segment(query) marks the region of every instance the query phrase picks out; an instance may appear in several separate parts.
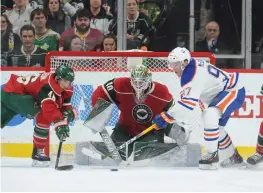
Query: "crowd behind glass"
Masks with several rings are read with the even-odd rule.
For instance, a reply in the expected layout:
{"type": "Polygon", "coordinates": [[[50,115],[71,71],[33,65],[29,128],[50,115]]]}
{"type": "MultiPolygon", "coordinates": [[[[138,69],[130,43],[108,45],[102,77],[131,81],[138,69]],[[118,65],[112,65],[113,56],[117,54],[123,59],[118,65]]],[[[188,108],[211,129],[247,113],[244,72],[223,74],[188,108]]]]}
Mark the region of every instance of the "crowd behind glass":
{"type": "MultiPolygon", "coordinates": [[[[12,0],[3,0],[1,7],[1,66],[45,66],[45,55],[50,51],[115,51],[117,46],[117,0],[12,0]]],[[[181,0],[127,0],[127,32],[126,37],[128,50],[145,48],[149,51],[171,51],[175,46],[188,47],[189,43],[189,1],[181,0]]],[[[197,0],[195,3],[195,52],[211,52],[217,54],[240,54],[241,50],[241,0],[231,1],[227,3],[223,0],[219,2],[214,0],[197,0]]],[[[252,68],[263,68],[263,32],[261,26],[256,24],[262,23],[262,13],[255,2],[252,6],[252,68]]],[[[242,59],[217,59],[216,65],[221,68],[244,68],[242,59]]]]}

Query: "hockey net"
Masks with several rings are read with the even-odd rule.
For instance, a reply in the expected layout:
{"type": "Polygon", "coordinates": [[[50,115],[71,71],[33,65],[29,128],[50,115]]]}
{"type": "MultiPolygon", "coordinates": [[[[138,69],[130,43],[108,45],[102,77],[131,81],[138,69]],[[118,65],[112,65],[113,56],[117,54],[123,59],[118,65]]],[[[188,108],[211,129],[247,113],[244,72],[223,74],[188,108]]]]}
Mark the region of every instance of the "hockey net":
{"type": "MultiPolygon", "coordinates": [[[[54,72],[56,68],[62,64],[65,64],[71,67],[75,71],[74,92],[71,102],[74,107],[77,111],[79,115],[76,121],[70,124],[71,131],[70,136],[63,146],[62,153],[63,157],[74,162],[74,157],[75,145],[77,142],[96,141],[101,141],[101,138],[97,135],[93,134],[90,130],[83,125],[84,120],[87,118],[91,110],[91,97],[94,90],[100,85],[111,79],[119,77],[129,76],[129,68],[135,65],[140,64],[147,66],[151,71],[153,75],[153,80],[161,83],[167,86],[175,99],[179,97],[179,80],[173,72],[168,69],[167,64],[167,59],[168,53],[160,52],[162,53],[152,52],[52,52],[47,55],[46,61],[47,71],[54,72]]],[[[54,131],[51,128],[50,137],[50,144],[46,151],[50,153],[52,161],[54,160],[57,152],[59,142],[54,131]]],[[[210,53],[194,52],[190,54],[197,60],[201,59],[210,62],[211,64],[215,64],[215,57],[210,53]]],[[[112,129],[117,122],[119,117],[119,112],[116,106],[112,112],[112,117],[107,124],[107,128],[110,134],[112,129]]],[[[197,109],[193,119],[194,127],[200,127],[201,123],[200,114],[200,110],[197,109]]]]}

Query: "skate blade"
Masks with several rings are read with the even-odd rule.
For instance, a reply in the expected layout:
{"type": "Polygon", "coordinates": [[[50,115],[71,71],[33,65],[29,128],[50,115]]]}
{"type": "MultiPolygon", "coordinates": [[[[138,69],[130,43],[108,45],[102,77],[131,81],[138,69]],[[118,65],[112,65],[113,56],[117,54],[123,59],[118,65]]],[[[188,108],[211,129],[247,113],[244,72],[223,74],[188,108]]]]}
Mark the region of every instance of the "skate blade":
{"type": "Polygon", "coordinates": [[[259,171],[263,170],[263,163],[260,163],[253,165],[247,162],[245,162],[246,168],[248,169],[257,170],[261,170],[259,171]]]}
{"type": "Polygon", "coordinates": [[[217,170],[218,168],[218,163],[214,163],[212,164],[199,164],[199,169],[202,170],[217,170]]]}
{"type": "Polygon", "coordinates": [[[50,161],[43,161],[33,160],[32,165],[32,167],[49,167],[50,165],[50,161]]]}
{"type": "Polygon", "coordinates": [[[220,164],[220,167],[223,168],[238,168],[246,166],[246,164],[244,161],[241,163],[235,164],[235,163],[227,165],[220,164]]]}

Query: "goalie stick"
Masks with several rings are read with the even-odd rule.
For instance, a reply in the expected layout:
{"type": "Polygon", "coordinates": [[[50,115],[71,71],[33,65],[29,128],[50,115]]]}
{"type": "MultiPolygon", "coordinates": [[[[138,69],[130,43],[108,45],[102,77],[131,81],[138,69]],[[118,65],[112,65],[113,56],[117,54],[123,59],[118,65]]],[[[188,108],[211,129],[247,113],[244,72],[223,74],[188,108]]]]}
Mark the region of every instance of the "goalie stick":
{"type": "Polygon", "coordinates": [[[137,135],[126,142],[118,147],[114,150],[112,151],[107,155],[102,155],[102,160],[106,159],[106,158],[111,156],[115,153],[122,149],[123,148],[127,146],[136,140],[152,130],[156,128],[157,128],[156,124],[153,124],[153,125],[149,127],[137,135]]]}
{"type": "Polygon", "coordinates": [[[96,159],[103,160],[107,158],[108,157],[110,157],[123,148],[127,146],[136,140],[152,130],[156,128],[156,124],[155,124],[151,126],[146,129],[137,135],[120,146],[116,148],[107,155],[101,155],[97,153],[93,152],[86,148],[84,148],[82,149],[82,153],[83,153],[88,156],[92,157],[96,159]]]}
{"type": "MultiPolygon", "coordinates": [[[[102,99],[99,99],[98,104],[96,104],[94,108],[92,108],[85,94],[82,89],[78,84],[77,86],[79,90],[84,100],[84,101],[89,107],[91,111],[88,118],[87,119],[84,123],[83,125],[89,127],[94,132],[92,133],[97,133],[92,128],[93,126],[88,125],[87,122],[95,117],[96,119],[96,115],[100,114],[104,109],[108,108],[108,107],[112,104],[102,99]]],[[[106,123],[107,123],[109,118],[111,114],[111,111],[106,111],[109,113],[103,118],[107,117],[106,118],[102,124],[99,124],[102,126],[98,126],[98,124],[95,126],[102,127],[103,127],[103,130],[99,132],[99,133],[109,152],[112,152],[116,147],[111,138],[109,134],[105,128],[106,123]]],[[[123,160],[122,159],[120,155],[119,152],[116,152],[112,154],[112,158],[117,162],[115,163],[119,163],[123,160]]],[[[98,155],[96,156],[97,153],[90,154],[91,152],[91,150],[87,150],[87,148],[83,148],[82,151],[82,153],[86,152],[87,153],[90,155],[93,155],[97,157],[98,155]]]]}

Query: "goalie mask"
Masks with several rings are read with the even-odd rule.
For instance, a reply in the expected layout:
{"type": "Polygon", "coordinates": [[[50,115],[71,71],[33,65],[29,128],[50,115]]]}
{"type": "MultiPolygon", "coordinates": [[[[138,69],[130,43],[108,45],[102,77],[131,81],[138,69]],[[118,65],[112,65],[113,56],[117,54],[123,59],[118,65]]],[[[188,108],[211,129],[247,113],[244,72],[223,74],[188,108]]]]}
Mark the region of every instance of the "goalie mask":
{"type": "Polygon", "coordinates": [[[141,99],[141,97],[145,95],[149,89],[152,83],[152,74],[148,68],[142,65],[139,65],[137,66],[131,70],[131,84],[133,88],[135,91],[137,99],[141,99]]]}

